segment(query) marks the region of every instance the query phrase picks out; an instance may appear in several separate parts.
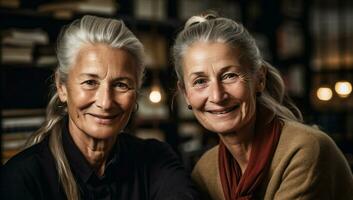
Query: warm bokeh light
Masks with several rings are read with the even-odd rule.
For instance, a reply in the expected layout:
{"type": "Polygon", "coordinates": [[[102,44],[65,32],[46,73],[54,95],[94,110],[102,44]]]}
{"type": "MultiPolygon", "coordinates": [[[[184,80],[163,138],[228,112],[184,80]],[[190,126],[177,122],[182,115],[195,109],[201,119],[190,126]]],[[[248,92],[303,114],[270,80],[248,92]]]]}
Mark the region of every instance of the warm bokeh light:
{"type": "Polygon", "coordinates": [[[156,89],[154,89],[150,92],[149,97],[150,101],[154,103],[159,103],[161,101],[162,97],[160,90],[156,89]]]}
{"type": "Polygon", "coordinates": [[[318,99],[322,100],[323,101],[328,101],[332,98],[333,94],[331,89],[328,87],[320,87],[317,91],[317,95],[318,99]]]}
{"type": "Polygon", "coordinates": [[[337,82],[336,82],[335,86],[335,90],[338,95],[343,98],[348,97],[352,91],[352,86],[350,82],[346,81],[339,81],[337,82]]]}

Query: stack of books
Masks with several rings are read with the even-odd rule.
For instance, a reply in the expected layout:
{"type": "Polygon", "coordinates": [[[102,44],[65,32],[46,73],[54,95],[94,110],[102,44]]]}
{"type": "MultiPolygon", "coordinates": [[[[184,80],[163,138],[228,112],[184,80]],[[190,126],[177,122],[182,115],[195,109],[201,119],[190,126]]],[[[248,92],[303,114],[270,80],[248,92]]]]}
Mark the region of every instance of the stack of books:
{"type": "Polygon", "coordinates": [[[12,28],[2,32],[1,47],[1,63],[6,64],[22,64],[24,63],[29,64],[33,62],[33,50],[36,45],[47,45],[49,42],[49,38],[47,33],[41,29],[26,29],[12,28]]]}
{"type": "Polygon", "coordinates": [[[76,14],[92,14],[112,16],[112,15],[116,14],[117,7],[115,2],[112,0],[87,0],[83,1],[60,1],[41,5],[38,7],[38,11],[42,13],[49,13],[53,14],[54,17],[59,18],[66,18],[71,19],[76,14]]]}
{"type": "Polygon", "coordinates": [[[45,119],[45,109],[27,109],[25,110],[6,110],[2,111],[2,120],[1,125],[2,129],[1,140],[2,142],[1,147],[2,159],[2,163],[4,163],[23,149],[26,142],[29,136],[38,129],[45,119]]]}

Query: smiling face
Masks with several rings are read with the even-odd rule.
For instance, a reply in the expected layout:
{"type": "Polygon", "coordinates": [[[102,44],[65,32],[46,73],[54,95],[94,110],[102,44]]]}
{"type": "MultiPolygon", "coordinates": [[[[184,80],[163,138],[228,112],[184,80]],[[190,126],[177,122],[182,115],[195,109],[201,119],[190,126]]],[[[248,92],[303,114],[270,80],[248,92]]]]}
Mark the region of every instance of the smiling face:
{"type": "Polygon", "coordinates": [[[62,84],[56,82],[60,100],[67,103],[69,119],[69,129],[71,134],[82,135],[97,139],[110,139],[118,134],[126,125],[129,119],[131,113],[135,105],[137,81],[136,74],[136,64],[132,55],[125,50],[121,49],[114,49],[106,45],[101,44],[97,45],[89,45],[82,47],[77,56],[74,64],[71,66],[66,83],[62,84]]]}
{"type": "Polygon", "coordinates": [[[249,68],[240,64],[237,51],[222,43],[218,43],[196,42],[187,48],[183,60],[183,70],[184,86],[179,84],[184,93],[185,98],[188,104],[192,106],[194,114],[200,123],[209,130],[221,134],[235,133],[242,131],[254,123],[254,119],[256,107],[256,92],[263,89],[262,84],[257,80],[256,76],[251,73],[249,68]]]}

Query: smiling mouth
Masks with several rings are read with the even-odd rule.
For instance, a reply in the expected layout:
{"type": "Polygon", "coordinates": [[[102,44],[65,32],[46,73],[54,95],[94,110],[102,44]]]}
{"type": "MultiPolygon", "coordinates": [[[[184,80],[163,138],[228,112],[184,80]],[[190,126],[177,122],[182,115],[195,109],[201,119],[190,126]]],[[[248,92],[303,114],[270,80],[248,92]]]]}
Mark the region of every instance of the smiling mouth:
{"type": "Polygon", "coordinates": [[[118,116],[118,114],[114,115],[102,115],[92,114],[88,114],[90,115],[97,118],[105,120],[109,120],[113,119],[118,116]]]}
{"type": "Polygon", "coordinates": [[[239,107],[239,105],[237,105],[232,107],[231,107],[221,111],[208,111],[209,113],[214,114],[219,114],[217,115],[221,114],[225,114],[233,111],[239,107]]]}

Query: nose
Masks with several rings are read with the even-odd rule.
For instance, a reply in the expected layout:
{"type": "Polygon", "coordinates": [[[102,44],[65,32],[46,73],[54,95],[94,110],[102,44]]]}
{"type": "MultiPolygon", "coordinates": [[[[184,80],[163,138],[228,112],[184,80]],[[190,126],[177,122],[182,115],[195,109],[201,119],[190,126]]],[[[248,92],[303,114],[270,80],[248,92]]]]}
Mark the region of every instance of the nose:
{"type": "Polygon", "coordinates": [[[104,110],[108,110],[112,107],[113,101],[112,92],[108,86],[101,85],[98,89],[96,95],[96,101],[95,103],[97,107],[104,110]]]}
{"type": "Polygon", "coordinates": [[[226,99],[227,95],[222,84],[217,81],[214,81],[210,86],[210,93],[209,100],[213,103],[220,103],[224,101],[226,99]]]}

